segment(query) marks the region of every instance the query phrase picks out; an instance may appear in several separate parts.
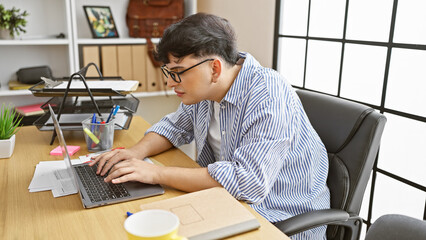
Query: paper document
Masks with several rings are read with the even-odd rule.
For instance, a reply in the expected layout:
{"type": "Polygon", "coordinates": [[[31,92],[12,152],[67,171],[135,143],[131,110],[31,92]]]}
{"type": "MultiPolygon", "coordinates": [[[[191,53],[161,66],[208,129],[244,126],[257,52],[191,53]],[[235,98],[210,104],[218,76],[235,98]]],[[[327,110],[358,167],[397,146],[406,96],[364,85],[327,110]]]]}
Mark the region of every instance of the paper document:
{"type": "Polygon", "coordinates": [[[56,197],[64,196],[76,193],[78,192],[76,186],[74,186],[72,178],[69,175],[67,170],[65,169],[59,169],[54,171],[52,175],[50,175],[54,178],[52,179],[55,184],[55,188],[52,189],[53,196],[56,197]]]}
{"type": "MultiPolygon", "coordinates": [[[[64,196],[67,195],[77,193],[77,189],[74,189],[74,186],[71,184],[69,176],[66,172],[65,162],[62,160],[58,161],[41,161],[36,167],[33,178],[28,188],[29,192],[33,192],[46,191],[51,190],[54,197],[64,196]]],[[[71,164],[79,164],[83,163],[81,159],[73,159],[71,164]]]]}
{"type": "Polygon", "coordinates": [[[55,167],[47,165],[46,166],[42,166],[42,164],[37,164],[35,172],[33,178],[29,186],[29,190],[30,192],[34,192],[50,190],[54,188],[54,184],[51,180],[50,176],[55,167]]]}
{"type": "MultiPolygon", "coordinates": [[[[97,81],[86,81],[87,84],[90,89],[111,89],[117,91],[133,91],[137,89],[139,82],[134,80],[106,80],[102,81],[101,80],[97,81]]],[[[85,85],[84,85],[83,81],[75,80],[74,79],[71,83],[70,89],[86,89],[85,85]]],[[[64,81],[59,85],[54,87],[54,89],[66,89],[68,84],[68,81],[64,81]]]]}
{"type": "MultiPolygon", "coordinates": [[[[84,120],[88,118],[90,118],[94,115],[92,113],[86,114],[87,113],[74,114],[70,114],[64,113],[66,114],[61,114],[60,121],[61,124],[72,123],[80,123],[84,120]]],[[[120,126],[125,126],[126,123],[128,119],[128,116],[123,113],[117,113],[114,118],[114,123],[120,126]]],[[[45,122],[46,126],[48,124],[52,125],[54,121],[50,118],[45,122]]],[[[102,116],[106,119],[109,115],[104,113],[102,116]]],[[[117,126],[116,129],[120,129],[117,126]]]]}

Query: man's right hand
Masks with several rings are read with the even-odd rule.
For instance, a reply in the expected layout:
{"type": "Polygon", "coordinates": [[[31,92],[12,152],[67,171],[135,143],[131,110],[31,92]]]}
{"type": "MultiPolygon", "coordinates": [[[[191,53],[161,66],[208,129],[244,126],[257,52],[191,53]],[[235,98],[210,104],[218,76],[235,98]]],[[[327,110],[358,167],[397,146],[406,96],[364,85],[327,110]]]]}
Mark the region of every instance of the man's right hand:
{"type": "Polygon", "coordinates": [[[136,152],[130,149],[116,149],[109,152],[104,153],[93,158],[92,157],[92,162],[88,165],[92,166],[98,163],[97,174],[103,176],[117,163],[120,161],[135,158],[140,158],[136,152]]]}

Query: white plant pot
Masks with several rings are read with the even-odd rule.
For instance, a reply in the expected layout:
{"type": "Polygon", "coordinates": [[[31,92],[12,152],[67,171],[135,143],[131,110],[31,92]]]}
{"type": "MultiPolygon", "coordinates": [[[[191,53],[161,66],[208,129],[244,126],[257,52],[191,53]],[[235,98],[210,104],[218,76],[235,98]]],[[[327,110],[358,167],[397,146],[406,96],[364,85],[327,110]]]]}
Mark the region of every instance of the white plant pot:
{"type": "Polygon", "coordinates": [[[6,29],[0,29],[0,39],[7,40],[13,40],[13,37],[10,36],[10,30],[6,29]]]}
{"type": "Polygon", "coordinates": [[[2,140],[0,140],[0,158],[7,158],[11,157],[12,154],[14,149],[15,143],[15,135],[13,135],[10,139],[2,140]]]}

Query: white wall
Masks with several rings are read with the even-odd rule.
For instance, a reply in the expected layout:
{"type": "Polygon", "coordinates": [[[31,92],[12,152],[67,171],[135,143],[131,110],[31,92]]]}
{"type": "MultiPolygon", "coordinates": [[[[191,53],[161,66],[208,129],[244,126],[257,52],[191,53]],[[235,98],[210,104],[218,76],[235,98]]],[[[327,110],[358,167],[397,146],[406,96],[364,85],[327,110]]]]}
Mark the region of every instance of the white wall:
{"type": "Polygon", "coordinates": [[[175,95],[171,95],[167,97],[163,96],[147,97],[139,98],[140,101],[138,109],[136,114],[140,116],[145,119],[148,123],[153,124],[159,121],[161,118],[169,113],[176,111],[181,101],[181,99],[175,95]]]}
{"type": "MultiPolygon", "coordinates": [[[[135,113],[145,119],[145,120],[151,124],[158,122],[161,118],[169,113],[176,111],[181,101],[181,99],[175,95],[171,95],[167,97],[161,96],[139,98],[140,102],[137,113],[135,113]]],[[[194,160],[196,159],[196,148],[194,142],[190,144],[184,145],[179,148],[187,155],[194,160]]]]}
{"type": "Polygon", "coordinates": [[[225,18],[230,21],[236,32],[238,41],[238,46],[240,51],[250,52],[264,67],[272,67],[273,55],[274,19],[275,21],[275,0],[207,0],[197,0],[197,12],[202,12],[214,14],[225,18]]]}

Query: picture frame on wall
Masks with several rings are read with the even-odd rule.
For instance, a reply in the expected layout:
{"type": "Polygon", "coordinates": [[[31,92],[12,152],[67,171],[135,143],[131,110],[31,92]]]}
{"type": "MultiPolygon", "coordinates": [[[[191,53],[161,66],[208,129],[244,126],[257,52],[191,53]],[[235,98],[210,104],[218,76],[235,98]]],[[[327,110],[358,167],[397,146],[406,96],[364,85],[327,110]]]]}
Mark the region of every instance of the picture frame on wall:
{"type": "Polygon", "coordinates": [[[109,6],[83,6],[84,10],[93,38],[118,38],[119,36],[113,16],[111,10],[109,6]]]}

